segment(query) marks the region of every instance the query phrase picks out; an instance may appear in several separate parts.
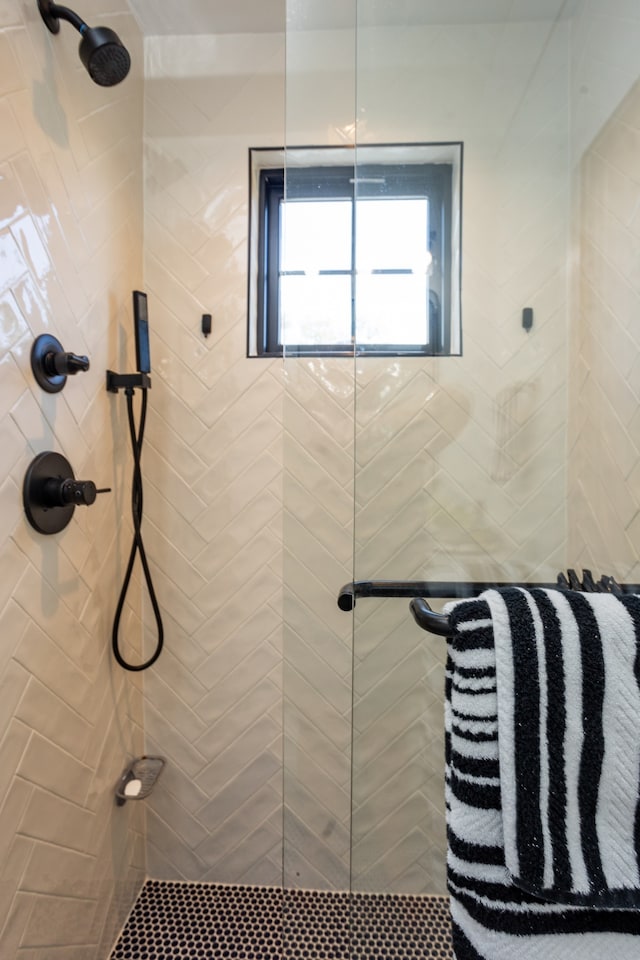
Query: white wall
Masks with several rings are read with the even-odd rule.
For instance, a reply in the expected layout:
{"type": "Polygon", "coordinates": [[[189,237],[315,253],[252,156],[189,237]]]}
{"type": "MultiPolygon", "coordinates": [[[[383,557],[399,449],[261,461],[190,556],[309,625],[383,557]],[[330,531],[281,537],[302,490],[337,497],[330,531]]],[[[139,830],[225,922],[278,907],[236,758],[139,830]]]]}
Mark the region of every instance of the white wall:
{"type": "Polygon", "coordinates": [[[637,583],[640,577],[638,558],[640,529],[637,486],[640,443],[638,405],[639,339],[636,331],[640,292],[637,265],[640,252],[638,159],[640,155],[640,106],[636,49],[640,25],[640,16],[634,3],[606,3],[585,3],[575,23],[572,47],[574,87],[573,153],[574,157],[574,268],[571,355],[571,419],[569,461],[570,554],[578,568],[590,568],[595,575],[614,575],[621,582],[637,583]]]}
{"type": "MultiPolygon", "coordinates": [[[[111,3],[103,21],[120,33],[134,60],[131,74],[122,85],[109,89],[95,87],[78,61],[76,31],[63,24],[58,37],[49,35],[34,4],[0,3],[0,522],[0,953],[7,958],[105,958],[145,876],[144,817],[140,806],[115,807],[114,787],[126,763],[143,749],[141,680],[113,666],[110,649],[111,623],[129,544],[128,495],[130,461],[126,446],[125,400],[105,394],[105,368],[126,368],[131,326],[130,290],[141,284],[142,212],[141,151],[142,95],[142,43],[126,3],[111,3]],[[78,509],[65,531],[49,537],[36,533],[25,521],[22,502],[23,476],[34,455],[49,449],[66,455],[78,477],[114,488],[88,509],[78,509]],[[63,393],[47,394],[34,381],[29,358],[34,338],[45,331],[59,338],[66,350],[90,356],[91,370],[69,379],[63,393]]],[[[140,621],[130,608],[122,622],[126,650],[134,658],[140,637],[140,621]]],[[[90,23],[105,7],[88,0],[82,10],[90,23]]]]}
{"type": "Polygon", "coordinates": [[[638,76],[637,52],[640,41],[640,16],[634,0],[580,0],[571,21],[571,128],[573,165],[578,165],[599,131],[607,122],[622,100],[635,84],[638,76]]]}
{"type": "Polygon", "coordinates": [[[167,624],[167,648],[148,680],[145,722],[149,747],[168,756],[170,763],[149,810],[149,874],[197,879],[279,881],[281,857],[281,470],[282,363],[245,360],[248,145],[276,145],[283,141],[283,37],[231,37],[148,39],[146,45],[146,271],[155,379],[144,469],[149,482],[147,535],[167,624]],[[199,332],[202,312],[213,314],[213,333],[206,342],[199,332]]]}

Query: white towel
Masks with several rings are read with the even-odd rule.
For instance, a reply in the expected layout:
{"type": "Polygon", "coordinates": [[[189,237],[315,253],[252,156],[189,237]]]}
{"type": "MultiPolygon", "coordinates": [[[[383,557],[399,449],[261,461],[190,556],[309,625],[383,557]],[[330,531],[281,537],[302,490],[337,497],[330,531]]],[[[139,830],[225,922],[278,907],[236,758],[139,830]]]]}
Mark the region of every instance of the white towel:
{"type": "Polygon", "coordinates": [[[640,957],[640,893],[638,856],[640,849],[640,702],[638,653],[640,649],[640,598],[512,588],[448,606],[454,628],[447,671],[447,757],[448,875],[454,925],[454,945],[458,960],[601,958],[612,949],[620,960],[640,957]]]}

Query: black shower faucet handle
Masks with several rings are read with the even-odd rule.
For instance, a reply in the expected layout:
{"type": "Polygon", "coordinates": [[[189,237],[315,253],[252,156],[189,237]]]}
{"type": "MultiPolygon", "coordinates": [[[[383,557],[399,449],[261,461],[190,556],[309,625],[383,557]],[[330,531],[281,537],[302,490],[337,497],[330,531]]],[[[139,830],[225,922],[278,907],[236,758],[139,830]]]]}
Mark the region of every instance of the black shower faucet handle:
{"type": "Polygon", "coordinates": [[[44,487],[43,498],[49,507],[73,505],[92,505],[95,501],[98,493],[110,492],[110,488],[97,489],[95,483],[89,480],[85,481],[65,478],[48,478],[44,487]]]}
{"type": "Polygon", "coordinates": [[[89,370],[90,363],[88,357],[83,355],[78,355],[68,352],[52,352],[47,354],[44,361],[47,372],[52,376],[57,375],[61,376],[74,375],[79,372],[85,372],[89,370]]]}
{"type": "Polygon", "coordinates": [[[68,375],[89,370],[90,362],[88,356],[65,352],[59,340],[50,334],[41,334],[34,341],[31,352],[31,365],[34,376],[38,384],[48,393],[56,393],[64,388],[68,375]]]}
{"type": "Polygon", "coordinates": [[[69,461],[62,455],[53,451],[44,451],[35,457],[27,469],[23,484],[23,502],[27,519],[33,528],[42,534],[54,534],[63,530],[71,520],[76,506],[94,504],[98,494],[110,492],[110,488],[97,489],[95,483],[89,480],[76,480],[69,461]]]}

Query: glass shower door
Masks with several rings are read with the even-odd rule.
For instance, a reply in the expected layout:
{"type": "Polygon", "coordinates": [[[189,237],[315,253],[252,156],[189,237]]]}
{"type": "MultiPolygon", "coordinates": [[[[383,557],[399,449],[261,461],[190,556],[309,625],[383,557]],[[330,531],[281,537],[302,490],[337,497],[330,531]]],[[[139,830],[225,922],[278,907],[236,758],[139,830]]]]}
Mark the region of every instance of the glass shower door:
{"type": "MultiPolygon", "coordinates": [[[[399,346],[385,357],[369,355],[366,328],[376,286],[378,303],[387,301],[364,258],[356,283],[354,566],[356,580],[483,581],[553,581],[566,562],[567,304],[569,217],[568,24],[553,11],[545,19],[521,13],[496,18],[493,4],[408,5],[402,20],[374,0],[358,0],[356,130],[358,167],[370,144],[429,144],[445,152],[448,145],[462,143],[462,205],[449,211],[452,262],[461,264],[444,287],[438,273],[446,253],[434,240],[446,214],[423,213],[427,235],[416,233],[416,264],[428,257],[427,274],[414,265],[414,283],[421,283],[426,349],[421,357],[399,346]],[[450,337],[436,339],[428,321],[435,291],[450,337]],[[461,306],[461,331],[457,326],[457,295],[461,306]],[[523,323],[533,310],[533,329],[523,323]]],[[[391,894],[439,895],[446,891],[443,713],[445,640],[424,632],[412,621],[407,599],[359,599],[354,612],[351,889],[391,894]]],[[[394,328],[401,329],[412,309],[405,296],[388,297],[394,328]]],[[[396,250],[412,229],[409,224],[392,234],[396,250]]],[[[368,247],[366,215],[356,242],[368,247]]],[[[445,153],[433,161],[440,166],[449,162],[445,153]]]]}
{"type": "MultiPolygon", "coordinates": [[[[351,580],[550,583],[567,565],[638,582],[637,451],[638,353],[634,321],[637,304],[637,185],[625,146],[640,127],[637,67],[623,49],[624,27],[604,3],[427,3],[388,4],[378,0],[356,0],[337,8],[290,0],[287,39],[287,151],[294,186],[303,146],[317,168],[320,150],[333,149],[337,166],[350,167],[351,204],[352,261],[316,264],[316,292],[330,272],[352,287],[351,324],[352,350],[308,352],[285,348],[284,458],[285,466],[285,886],[350,892],[350,932],[357,937],[359,898],[407,894],[430,897],[445,892],[443,702],[445,642],[417,628],[403,599],[359,599],[351,617],[335,607],[339,587],[351,580]],[[375,150],[435,149],[429,164],[446,165],[456,144],[461,144],[461,199],[446,213],[437,195],[395,191],[382,219],[372,205],[387,190],[375,150]],[[451,247],[438,246],[448,218],[451,247]],[[419,245],[414,262],[407,252],[410,241],[419,245]],[[462,326],[454,325],[457,295],[462,326]]],[[[292,285],[299,266],[290,262],[292,285]]]]}
{"type": "MultiPolygon", "coordinates": [[[[287,41],[287,189],[290,200],[299,197],[301,166],[348,168],[351,190],[338,198],[351,206],[352,256],[316,264],[310,314],[318,314],[321,288],[351,286],[351,309],[329,308],[326,327],[336,331],[350,317],[351,349],[300,350],[299,333],[285,349],[284,459],[285,467],[285,886],[368,895],[441,895],[446,890],[445,859],[443,705],[445,642],[417,628],[405,599],[360,599],[351,617],[335,606],[339,587],[350,580],[553,582],[561,569],[584,562],[621,579],[633,577],[632,553],[604,543],[592,500],[586,510],[582,493],[602,488],[585,431],[583,363],[602,362],[581,340],[579,301],[590,294],[591,276],[572,271],[571,251],[590,251],[577,215],[581,175],[592,192],[598,188],[582,124],[571,124],[589,59],[576,45],[575,26],[586,29],[582,7],[570,18],[561,1],[544,6],[477,4],[384,4],[377,0],[357,0],[337,10],[290,2],[287,41]],[[434,189],[399,189],[400,170],[424,166],[434,189]],[[442,199],[442,167],[452,167],[449,207],[442,199]],[[382,145],[397,167],[389,176],[380,170],[382,145]]],[[[607,475],[633,468],[608,437],[601,444],[607,475]]],[[[298,286],[300,268],[293,255],[285,271],[298,286]]]]}
{"type": "MultiPolygon", "coordinates": [[[[307,916],[316,936],[324,936],[330,921],[312,918],[315,899],[301,891],[319,891],[326,895],[350,890],[352,622],[335,604],[340,584],[353,579],[353,408],[354,390],[353,357],[328,350],[308,348],[317,330],[335,340],[351,334],[342,318],[350,313],[350,279],[346,274],[350,242],[326,236],[326,230],[345,226],[343,196],[323,196],[323,202],[314,204],[314,191],[328,189],[327,178],[319,175],[352,140],[355,88],[355,2],[328,6],[307,0],[288,0],[286,48],[286,129],[280,289],[284,390],[283,416],[284,510],[284,759],[283,886],[297,894],[294,905],[307,916]]],[[[293,932],[297,912],[285,914],[285,935],[293,932]]]]}

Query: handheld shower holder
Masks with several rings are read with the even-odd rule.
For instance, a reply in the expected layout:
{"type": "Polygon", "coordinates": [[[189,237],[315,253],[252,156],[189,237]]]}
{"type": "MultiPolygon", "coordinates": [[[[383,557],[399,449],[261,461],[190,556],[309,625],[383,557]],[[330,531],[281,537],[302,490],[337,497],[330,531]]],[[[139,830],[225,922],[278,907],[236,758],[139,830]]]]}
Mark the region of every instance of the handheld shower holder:
{"type": "Polygon", "coordinates": [[[108,392],[118,393],[120,389],[128,390],[141,389],[146,390],[151,388],[151,378],[147,373],[141,372],[130,374],[118,374],[110,370],[106,370],[106,388],[108,392]]]}

